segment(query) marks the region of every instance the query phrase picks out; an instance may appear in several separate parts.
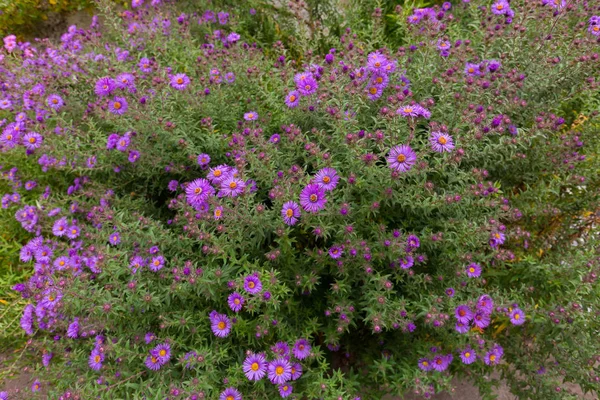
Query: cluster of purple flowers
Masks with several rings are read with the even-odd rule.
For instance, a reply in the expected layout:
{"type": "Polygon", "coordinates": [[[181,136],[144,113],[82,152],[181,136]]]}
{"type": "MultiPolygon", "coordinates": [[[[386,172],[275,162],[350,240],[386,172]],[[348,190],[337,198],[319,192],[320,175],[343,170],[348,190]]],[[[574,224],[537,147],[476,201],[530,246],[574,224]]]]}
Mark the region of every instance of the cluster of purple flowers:
{"type": "Polygon", "coordinates": [[[490,296],[486,295],[482,295],[477,302],[474,311],[467,304],[460,305],[455,308],[455,317],[457,321],[455,327],[456,331],[462,334],[468,332],[471,322],[475,328],[484,329],[490,325],[494,303],[490,296]]]}
{"type": "Polygon", "coordinates": [[[171,347],[167,342],[159,344],[149,351],[149,354],[146,358],[144,363],[148,369],[155,371],[159,370],[163,366],[169,362],[171,358],[171,347]]]}
{"type": "Polygon", "coordinates": [[[505,23],[508,24],[512,23],[512,19],[513,19],[515,14],[513,10],[511,9],[510,4],[508,0],[497,0],[492,4],[491,9],[492,13],[496,15],[503,15],[505,18],[505,23]]]}

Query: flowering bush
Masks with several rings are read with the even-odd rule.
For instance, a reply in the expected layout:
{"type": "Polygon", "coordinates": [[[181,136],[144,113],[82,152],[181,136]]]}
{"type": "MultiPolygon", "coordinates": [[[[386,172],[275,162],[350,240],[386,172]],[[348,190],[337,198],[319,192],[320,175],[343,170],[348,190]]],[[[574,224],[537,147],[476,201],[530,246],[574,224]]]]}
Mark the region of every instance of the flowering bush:
{"type": "Polygon", "coordinates": [[[29,360],[36,368],[31,390],[55,398],[206,398],[223,400],[289,398],[330,399],[371,399],[412,391],[425,397],[450,388],[452,376],[469,376],[489,395],[492,371],[500,371],[520,398],[564,398],[572,381],[586,391],[598,390],[600,260],[594,228],[599,189],[597,155],[600,150],[596,117],[600,12],[587,2],[481,1],[410,10],[397,9],[389,19],[372,4],[338,10],[339,15],[375,10],[369,20],[343,29],[334,18],[326,41],[310,30],[314,21],[295,18],[297,34],[255,44],[258,17],[269,27],[277,11],[283,19],[301,15],[307,4],[291,2],[289,16],[276,8],[186,9],[184,5],[133,0],[133,11],[120,14],[102,3],[102,26],[95,18],[88,30],[72,26],[57,45],[44,41],[35,46],[6,37],[2,63],[1,136],[4,184],[11,186],[1,203],[31,237],[20,251],[20,261],[31,268],[31,278],[13,288],[28,302],[19,323],[28,336],[29,360]],[[304,47],[300,60],[289,59],[287,44],[304,47]],[[334,47],[322,53],[310,50],[313,44],[331,41],[334,47]]]}

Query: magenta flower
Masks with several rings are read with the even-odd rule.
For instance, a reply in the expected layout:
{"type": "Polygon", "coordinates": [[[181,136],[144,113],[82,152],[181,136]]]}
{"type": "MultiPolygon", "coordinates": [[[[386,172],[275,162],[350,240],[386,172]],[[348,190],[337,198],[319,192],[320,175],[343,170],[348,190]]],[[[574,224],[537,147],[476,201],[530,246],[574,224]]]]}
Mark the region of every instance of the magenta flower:
{"type": "Polygon", "coordinates": [[[240,179],[233,176],[231,176],[226,179],[222,181],[220,185],[220,189],[218,193],[218,197],[236,197],[243,193],[246,186],[246,182],[240,179]]]}
{"type": "Polygon", "coordinates": [[[241,394],[236,388],[232,387],[228,387],[220,394],[219,399],[220,400],[242,400],[242,396],[241,394]]]}
{"type": "Polygon", "coordinates": [[[190,83],[190,78],[185,74],[184,73],[180,73],[175,75],[171,77],[170,82],[171,87],[172,87],[178,90],[184,90],[190,83]]]}
{"type": "Polygon", "coordinates": [[[332,246],[329,250],[328,252],[331,258],[334,259],[338,259],[342,256],[343,252],[343,251],[342,247],[338,246],[332,246]]]}
{"type": "Polygon", "coordinates": [[[310,355],[311,350],[311,346],[307,339],[301,338],[295,342],[292,352],[297,359],[302,360],[306,358],[310,355]]]}
{"type": "Polygon", "coordinates": [[[284,385],[279,385],[278,388],[280,394],[282,398],[285,398],[291,395],[293,388],[292,386],[287,384],[282,384],[284,385]]]}
{"type": "Polygon", "coordinates": [[[458,322],[459,322],[463,324],[468,324],[473,318],[473,313],[470,308],[466,305],[460,305],[456,307],[455,312],[455,316],[458,322]]]}
{"type": "Polygon", "coordinates": [[[167,364],[171,357],[171,350],[170,346],[166,343],[161,343],[163,344],[158,344],[155,348],[150,351],[150,354],[157,358],[159,363],[162,365],[167,364]]]}
{"type": "Polygon", "coordinates": [[[373,86],[369,86],[364,90],[366,90],[368,99],[372,101],[374,101],[378,99],[382,96],[383,92],[383,87],[379,86],[371,85],[373,86]]]}
{"type": "Polygon", "coordinates": [[[202,178],[200,178],[193,181],[187,185],[185,189],[186,193],[187,203],[193,206],[196,206],[207,200],[207,199],[215,194],[215,189],[211,186],[210,182],[202,178]]]}
{"type": "Polygon", "coordinates": [[[39,133],[35,132],[30,132],[26,134],[25,134],[23,138],[23,144],[26,149],[30,150],[34,150],[40,147],[42,143],[43,139],[43,138],[39,133]]]}
{"type": "Polygon", "coordinates": [[[288,360],[284,358],[280,357],[273,361],[268,364],[268,376],[272,383],[280,385],[290,380],[291,376],[291,366],[288,360]]]}
{"type": "Polygon", "coordinates": [[[300,206],[296,202],[292,201],[287,201],[283,206],[281,211],[281,215],[283,219],[286,224],[291,226],[295,225],[298,221],[301,215],[300,206]]]}
{"type": "Polygon", "coordinates": [[[460,358],[463,363],[467,365],[471,364],[476,361],[477,357],[476,353],[472,349],[468,348],[463,350],[460,353],[460,358]]]}
{"type": "Polygon", "coordinates": [[[261,292],[263,287],[261,282],[259,278],[254,274],[247,276],[244,281],[244,288],[248,293],[253,294],[257,294],[261,292]]]}
{"type": "Polygon", "coordinates": [[[302,375],[302,367],[300,363],[295,363],[291,365],[291,381],[299,379],[302,375]]]}
{"type": "Polygon", "coordinates": [[[251,354],[244,361],[242,366],[244,373],[249,380],[253,381],[257,381],[261,379],[266,375],[267,371],[267,363],[264,355],[260,354],[251,354]]]}
{"type": "Polygon", "coordinates": [[[322,188],[326,191],[330,191],[334,189],[337,185],[340,179],[338,175],[336,170],[332,168],[323,168],[316,173],[314,181],[322,188]]]}
{"type": "Polygon", "coordinates": [[[433,364],[431,360],[426,358],[420,358],[418,362],[418,367],[422,370],[426,372],[431,371],[433,368],[433,364]]]}
{"type": "Polygon", "coordinates": [[[484,312],[490,314],[493,310],[494,305],[493,301],[490,296],[486,294],[487,295],[482,295],[478,300],[477,305],[477,309],[484,312]]]}
{"type": "Polygon", "coordinates": [[[90,368],[96,371],[100,370],[105,357],[104,353],[100,352],[97,348],[94,348],[91,353],[88,360],[88,364],[90,368]]]}
{"type": "Polygon", "coordinates": [[[162,365],[157,357],[153,355],[149,355],[145,360],[144,364],[145,364],[147,368],[151,370],[156,371],[160,369],[162,365]]]}
{"type": "Polygon", "coordinates": [[[164,267],[165,260],[164,257],[159,255],[160,256],[153,257],[151,261],[148,266],[151,271],[156,272],[157,272],[164,267]]]}
{"type": "Polygon", "coordinates": [[[245,301],[244,297],[240,294],[236,292],[229,294],[227,302],[229,306],[232,311],[237,312],[241,311],[242,308],[245,301]]]}
{"type": "Polygon", "coordinates": [[[387,159],[388,164],[390,168],[398,172],[405,172],[409,171],[416,162],[417,158],[416,154],[409,145],[401,145],[400,146],[396,146],[391,149],[387,159]]]}
{"type": "Polygon", "coordinates": [[[476,327],[483,329],[490,325],[490,315],[487,313],[480,311],[478,311],[473,318],[473,322],[476,327]]]}
{"type": "Polygon", "coordinates": [[[452,137],[448,134],[441,132],[432,132],[429,139],[431,146],[433,150],[440,153],[445,152],[450,152],[455,148],[454,143],[452,137]]]}
{"type": "Polygon", "coordinates": [[[226,315],[217,313],[216,311],[212,311],[210,315],[211,328],[214,334],[218,337],[223,338],[228,336],[231,330],[231,321],[226,315]]]}
{"type": "Polygon", "coordinates": [[[518,308],[516,308],[511,311],[510,316],[510,320],[513,325],[521,325],[525,323],[526,322],[525,313],[521,310],[518,308]]]}
{"type": "Polygon", "coordinates": [[[102,97],[110,95],[114,90],[116,85],[114,80],[112,78],[108,77],[103,77],[98,80],[95,85],[95,92],[97,95],[102,97]]]}
{"type": "Polygon", "coordinates": [[[300,93],[298,91],[294,90],[287,94],[285,98],[285,104],[290,108],[294,108],[298,106],[299,104],[300,97],[300,93]]]}
{"type": "Polygon", "coordinates": [[[59,109],[64,105],[64,101],[60,96],[56,94],[51,94],[53,95],[48,96],[46,102],[49,107],[55,110],[59,109]]]}
{"type": "Polygon", "coordinates": [[[252,111],[249,112],[244,114],[244,119],[247,121],[253,121],[258,119],[258,115],[256,112],[252,111]]]}
{"type": "Polygon", "coordinates": [[[123,115],[128,109],[128,105],[127,100],[123,97],[115,97],[114,99],[110,100],[108,105],[110,113],[117,115],[123,115]]]}
{"type": "Polygon", "coordinates": [[[317,184],[309,184],[301,191],[300,196],[300,204],[304,210],[310,213],[316,213],[324,208],[327,201],[325,196],[325,192],[323,188],[317,184]]]}
{"type": "Polygon", "coordinates": [[[121,243],[120,235],[119,232],[115,232],[109,236],[109,243],[112,245],[117,245],[121,243]]]}
{"type": "Polygon", "coordinates": [[[481,275],[482,269],[480,265],[476,263],[472,263],[467,266],[466,271],[468,277],[475,278],[480,276],[481,275]]]}
{"type": "Polygon", "coordinates": [[[439,372],[441,372],[447,369],[453,358],[451,354],[446,354],[448,355],[436,355],[433,359],[432,361],[433,369],[439,372]]]}

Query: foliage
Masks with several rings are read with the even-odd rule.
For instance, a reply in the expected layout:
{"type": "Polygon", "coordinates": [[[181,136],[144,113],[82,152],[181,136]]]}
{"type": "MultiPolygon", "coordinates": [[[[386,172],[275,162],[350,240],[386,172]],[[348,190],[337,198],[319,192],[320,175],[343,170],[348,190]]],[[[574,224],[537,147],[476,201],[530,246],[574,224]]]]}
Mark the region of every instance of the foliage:
{"type": "MultiPolygon", "coordinates": [[[[36,356],[33,395],[43,386],[51,398],[245,398],[374,399],[413,391],[426,397],[451,388],[452,376],[469,376],[491,397],[490,373],[499,371],[520,398],[568,398],[571,381],[587,392],[598,392],[599,320],[598,179],[598,39],[593,28],[600,21],[586,5],[497,0],[492,6],[479,1],[428,8],[397,7],[392,1],[330,2],[249,2],[233,9],[237,2],[164,4],[134,0],[131,11],[119,12],[107,1],[88,30],[71,26],[58,45],[43,41],[38,47],[5,39],[0,106],[4,212],[8,239],[27,234],[18,255],[29,276],[14,287],[25,307],[19,324],[31,339],[27,348],[36,356]]],[[[0,255],[15,258],[17,243],[7,243],[0,255]]]]}

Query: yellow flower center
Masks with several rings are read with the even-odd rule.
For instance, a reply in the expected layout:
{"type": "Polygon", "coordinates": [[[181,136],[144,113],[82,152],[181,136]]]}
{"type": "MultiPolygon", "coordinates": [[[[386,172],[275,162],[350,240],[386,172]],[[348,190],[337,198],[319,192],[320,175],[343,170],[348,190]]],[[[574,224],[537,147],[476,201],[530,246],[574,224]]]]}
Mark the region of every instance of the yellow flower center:
{"type": "Polygon", "coordinates": [[[119,102],[114,102],[113,108],[114,107],[116,109],[120,109],[121,107],[121,103],[119,102]]]}
{"type": "Polygon", "coordinates": [[[197,194],[201,194],[202,192],[202,188],[198,187],[194,189],[194,193],[197,194]]]}
{"type": "Polygon", "coordinates": [[[237,298],[233,300],[234,304],[239,305],[240,304],[240,300],[237,298]]]}
{"type": "Polygon", "coordinates": [[[72,234],[76,234],[77,232],[77,230],[75,229],[73,229],[71,230],[72,234]]]}
{"type": "Polygon", "coordinates": [[[405,113],[411,113],[413,112],[413,108],[411,107],[405,107],[404,110],[405,113]]]}
{"type": "Polygon", "coordinates": [[[50,301],[54,301],[55,299],[54,295],[49,295],[48,300],[50,301]]]}
{"type": "Polygon", "coordinates": [[[475,272],[475,268],[471,267],[470,269],[469,267],[469,272],[474,273],[475,272]]]}
{"type": "Polygon", "coordinates": [[[289,99],[292,103],[293,102],[296,100],[296,96],[294,95],[290,95],[289,99]]]}
{"type": "Polygon", "coordinates": [[[286,385],[287,386],[283,386],[283,391],[287,391],[289,387],[286,385]]]}
{"type": "Polygon", "coordinates": [[[495,233],[495,235],[494,235],[496,239],[500,239],[500,234],[499,233],[495,233]]]}
{"type": "Polygon", "coordinates": [[[94,362],[98,363],[99,361],[100,363],[101,357],[98,355],[96,355],[94,358],[94,362]]]}
{"type": "Polygon", "coordinates": [[[257,362],[253,362],[255,363],[252,363],[251,368],[252,371],[258,371],[259,369],[259,364],[257,362]]]}
{"type": "Polygon", "coordinates": [[[323,178],[323,182],[325,183],[329,183],[331,180],[332,179],[328,176],[324,176],[323,178]]]}
{"type": "Polygon", "coordinates": [[[381,63],[380,62],[376,62],[374,63],[375,67],[380,67],[381,65],[381,63]]]}
{"type": "Polygon", "coordinates": [[[442,145],[445,145],[447,143],[447,139],[443,136],[440,136],[438,139],[438,143],[442,145]]]}
{"type": "Polygon", "coordinates": [[[255,287],[255,283],[253,281],[249,281],[251,282],[248,282],[248,286],[251,290],[252,289],[255,287]]]}
{"type": "Polygon", "coordinates": [[[230,189],[235,189],[237,187],[237,183],[233,181],[229,184],[230,189]]]}
{"type": "Polygon", "coordinates": [[[65,263],[62,259],[60,262],[59,260],[59,265],[62,266],[66,265],[65,264],[65,263]]]}
{"type": "Polygon", "coordinates": [[[158,361],[158,359],[156,357],[152,356],[151,357],[151,362],[153,363],[157,363],[158,361]]]}
{"type": "Polygon", "coordinates": [[[13,136],[11,134],[7,134],[7,140],[12,140],[13,136]]]}
{"type": "Polygon", "coordinates": [[[53,104],[57,104],[58,102],[58,100],[57,99],[53,99],[52,102],[53,104]]]}
{"type": "Polygon", "coordinates": [[[35,143],[36,139],[34,137],[30,137],[28,141],[31,143],[35,143]]]}
{"type": "Polygon", "coordinates": [[[423,366],[427,367],[429,364],[429,362],[427,361],[423,361],[422,364],[423,366]]]}
{"type": "Polygon", "coordinates": [[[222,211],[220,209],[216,209],[218,210],[215,210],[215,214],[218,218],[219,217],[222,215],[222,211]]]}
{"type": "Polygon", "coordinates": [[[181,78],[179,78],[175,81],[179,84],[182,84],[183,83],[183,79],[181,78]]]}
{"type": "Polygon", "coordinates": [[[293,214],[293,209],[289,208],[288,210],[287,208],[286,215],[288,218],[292,217],[294,213],[293,214]]]}
{"type": "Polygon", "coordinates": [[[380,84],[381,83],[383,82],[383,78],[381,77],[377,77],[375,81],[380,84]]]}
{"type": "Polygon", "coordinates": [[[253,118],[254,116],[254,114],[253,113],[249,113],[248,116],[248,118],[253,118]]]}
{"type": "Polygon", "coordinates": [[[218,170],[215,170],[213,174],[215,174],[213,175],[217,177],[221,176],[222,173],[221,170],[217,169],[218,170]]]}
{"type": "Polygon", "coordinates": [[[229,395],[229,396],[226,397],[226,400],[235,400],[234,396],[229,395]]]}
{"type": "Polygon", "coordinates": [[[442,359],[438,359],[434,362],[436,362],[436,364],[441,365],[443,361],[442,359]]]}
{"type": "Polygon", "coordinates": [[[520,319],[520,315],[519,314],[515,314],[514,318],[515,320],[519,320],[520,319]]]}
{"type": "Polygon", "coordinates": [[[160,357],[161,356],[165,356],[166,355],[166,351],[165,349],[161,349],[159,352],[160,357]]]}
{"type": "Polygon", "coordinates": [[[311,202],[316,202],[318,198],[316,194],[311,194],[309,198],[311,202]]]}
{"type": "Polygon", "coordinates": [[[305,85],[305,90],[310,90],[311,86],[308,84],[305,85]]]}
{"type": "Polygon", "coordinates": [[[220,321],[217,326],[218,326],[218,329],[223,330],[226,328],[226,323],[222,321],[220,321]]]}
{"type": "Polygon", "coordinates": [[[502,10],[504,8],[503,4],[497,4],[496,6],[497,10],[502,10]]]}
{"type": "Polygon", "coordinates": [[[474,72],[474,68],[470,67],[468,70],[469,73],[473,73],[474,72]]]}
{"type": "Polygon", "coordinates": [[[461,309],[459,312],[459,314],[461,317],[466,315],[466,311],[461,309]]]}
{"type": "Polygon", "coordinates": [[[465,352],[467,353],[464,353],[465,358],[469,358],[471,354],[469,352],[465,352]]]}
{"type": "Polygon", "coordinates": [[[403,154],[399,154],[397,157],[397,161],[401,163],[406,161],[406,156],[403,154]]]}
{"type": "Polygon", "coordinates": [[[377,93],[377,88],[375,87],[371,87],[369,90],[370,93],[374,95],[375,94],[377,93]]]}
{"type": "Polygon", "coordinates": [[[496,359],[496,355],[492,355],[489,357],[490,361],[494,362],[496,359]]]}
{"type": "Polygon", "coordinates": [[[276,374],[278,375],[282,375],[284,372],[284,368],[281,366],[277,366],[275,370],[276,374]]]}

